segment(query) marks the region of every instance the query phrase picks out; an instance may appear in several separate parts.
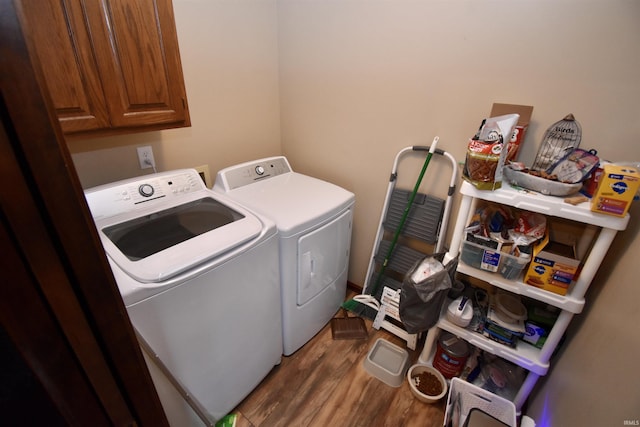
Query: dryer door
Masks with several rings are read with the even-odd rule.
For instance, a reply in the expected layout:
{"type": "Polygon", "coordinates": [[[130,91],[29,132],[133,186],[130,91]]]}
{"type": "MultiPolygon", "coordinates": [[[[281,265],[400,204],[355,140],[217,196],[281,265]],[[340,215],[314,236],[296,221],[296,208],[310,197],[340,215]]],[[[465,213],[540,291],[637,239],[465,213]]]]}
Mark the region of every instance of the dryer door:
{"type": "Polygon", "coordinates": [[[333,285],[342,274],[345,278],[348,265],[352,230],[352,210],[348,209],[331,221],[304,235],[298,241],[298,276],[297,305],[303,305],[326,288],[333,285]]]}

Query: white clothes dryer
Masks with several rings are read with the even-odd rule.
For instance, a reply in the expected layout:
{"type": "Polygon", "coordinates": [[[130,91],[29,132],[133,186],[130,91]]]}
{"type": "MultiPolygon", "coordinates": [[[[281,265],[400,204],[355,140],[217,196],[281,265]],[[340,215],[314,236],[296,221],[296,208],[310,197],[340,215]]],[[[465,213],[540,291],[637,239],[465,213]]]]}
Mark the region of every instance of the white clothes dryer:
{"type": "Polygon", "coordinates": [[[275,222],[279,231],[283,335],[283,354],[288,357],[307,342],[329,322],[346,298],[346,286],[351,242],[354,194],[340,187],[322,180],[294,172],[285,157],[280,156],[257,160],[226,168],[218,172],[213,190],[225,194],[242,205],[271,219],[275,222]]]}
{"type": "Polygon", "coordinates": [[[212,425],[235,407],[280,362],[282,354],[281,315],[277,229],[272,221],[248,210],[221,194],[216,194],[206,187],[195,170],[180,170],[143,176],[86,190],[85,195],[114,275],[132,323],[137,333],[164,409],[172,425],[212,425]]]}

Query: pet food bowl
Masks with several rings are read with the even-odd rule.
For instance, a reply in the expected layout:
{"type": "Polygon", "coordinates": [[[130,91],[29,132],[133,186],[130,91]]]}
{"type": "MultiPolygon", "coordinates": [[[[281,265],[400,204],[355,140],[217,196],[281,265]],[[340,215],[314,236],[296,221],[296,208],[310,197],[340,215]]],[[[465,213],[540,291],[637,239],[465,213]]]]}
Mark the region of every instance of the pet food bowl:
{"type": "Polygon", "coordinates": [[[582,183],[566,183],[555,181],[532,175],[526,172],[515,170],[508,166],[503,169],[504,180],[515,185],[547,195],[556,196],[566,196],[577,193],[582,186],[582,183]]]}
{"type": "Polygon", "coordinates": [[[435,403],[444,397],[447,393],[448,388],[447,383],[443,375],[436,369],[429,365],[423,364],[415,364],[408,369],[407,378],[411,391],[418,400],[427,403],[435,403]],[[421,382],[427,380],[426,384],[421,382]],[[439,389],[440,393],[435,394],[439,389]]]}
{"type": "Polygon", "coordinates": [[[407,366],[409,356],[408,352],[404,349],[381,338],[379,338],[374,344],[368,354],[363,363],[365,370],[369,373],[385,383],[393,387],[400,387],[403,381],[407,366]]]}

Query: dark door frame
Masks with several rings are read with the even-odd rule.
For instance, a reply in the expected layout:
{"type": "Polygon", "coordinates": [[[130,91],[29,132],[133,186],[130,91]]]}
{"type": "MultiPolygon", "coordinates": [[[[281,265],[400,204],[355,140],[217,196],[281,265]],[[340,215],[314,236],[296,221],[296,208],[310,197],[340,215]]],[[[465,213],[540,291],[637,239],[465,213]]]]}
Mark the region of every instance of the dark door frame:
{"type": "Polygon", "coordinates": [[[164,426],[168,424],[88,209],[78,177],[47,93],[38,62],[30,54],[28,32],[23,32],[20,0],[0,0],[0,202],[0,264],[3,277],[0,283],[0,322],[3,328],[0,342],[2,351],[15,356],[10,362],[3,357],[2,380],[14,373],[16,388],[9,390],[0,386],[0,410],[4,420],[38,423],[38,418],[28,418],[29,412],[36,413],[43,407],[51,409],[42,415],[49,425],[133,425],[164,426]]]}

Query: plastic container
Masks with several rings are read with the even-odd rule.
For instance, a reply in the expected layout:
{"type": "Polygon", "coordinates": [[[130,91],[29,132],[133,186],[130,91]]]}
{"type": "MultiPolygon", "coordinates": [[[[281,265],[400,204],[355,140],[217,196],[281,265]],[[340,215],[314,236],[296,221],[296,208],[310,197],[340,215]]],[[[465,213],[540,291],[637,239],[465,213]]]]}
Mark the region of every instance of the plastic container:
{"type": "Polygon", "coordinates": [[[464,242],[462,249],[460,253],[460,260],[466,264],[475,268],[480,269],[482,258],[485,249],[478,245],[468,242],[464,242]]]}
{"type": "Polygon", "coordinates": [[[463,242],[463,246],[460,255],[460,259],[466,264],[477,269],[492,272],[499,272],[505,279],[514,280],[518,278],[528,265],[532,257],[527,254],[522,254],[518,257],[482,246],[471,242],[463,242]]]}
{"type": "Polygon", "coordinates": [[[466,264],[478,269],[493,272],[498,272],[501,254],[500,252],[471,242],[464,242],[460,256],[460,259],[466,264]]]}
{"type": "Polygon", "coordinates": [[[444,376],[436,369],[431,366],[423,364],[415,364],[408,369],[407,378],[411,391],[418,400],[427,403],[434,403],[440,400],[447,394],[448,386],[444,376]],[[433,375],[439,382],[442,390],[441,393],[434,395],[424,393],[419,389],[420,385],[416,382],[416,378],[425,373],[433,375]]]}
{"type": "Polygon", "coordinates": [[[541,194],[560,197],[567,196],[577,193],[582,187],[582,183],[566,183],[558,181],[555,181],[532,175],[526,172],[514,170],[512,167],[504,167],[503,172],[505,181],[518,186],[541,193],[541,194]]]}
{"type": "Polygon", "coordinates": [[[457,337],[450,333],[442,333],[438,341],[436,351],[433,362],[433,367],[437,369],[447,379],[459,376],[464,368],[469,354],[469,346],[467,342],[457,337]]]}
{"type": "Polygon", "coordinates": [[[508,293],[500,292],[494,296],[495,304],[494,305],[495,313],[499,319],[506,323],[515,323],[527,319],[527,308],[522,304],[520,296],[513,295],[508,293]]]}
{"type": "Polygon", "coordinates": [[[523,271],[528,265],[531,259],[531,256],[527,254],[522,254],[521,256],[517,257],[507,254],[501,254],[501,259],[499,271],[501,275],[505,278],[509,280],[513,280],[517,279],[521,275],[523,271]]]}
{"type": "Polygon", "coordinates": [[[475,385],[454,377],[450,384],[443,425],[457,425],[461,426],[472,425],[496,425],[495,423],[485,424],[471,424],[466,422],[474,409],[479,410],[495,418],[499,421],[499,425],[514,427],[518,426],[516,415],[517,415],[516,408],[513,402],[490,392],[475,385]]]}
{"type": "Polygon", "coordinates": [[[380,337],[374,344],[368,354],[363,363],[365,370],[388,385],[395,387],[400,387],[407,369],[409,355],[406,350],[380,337]]]}

